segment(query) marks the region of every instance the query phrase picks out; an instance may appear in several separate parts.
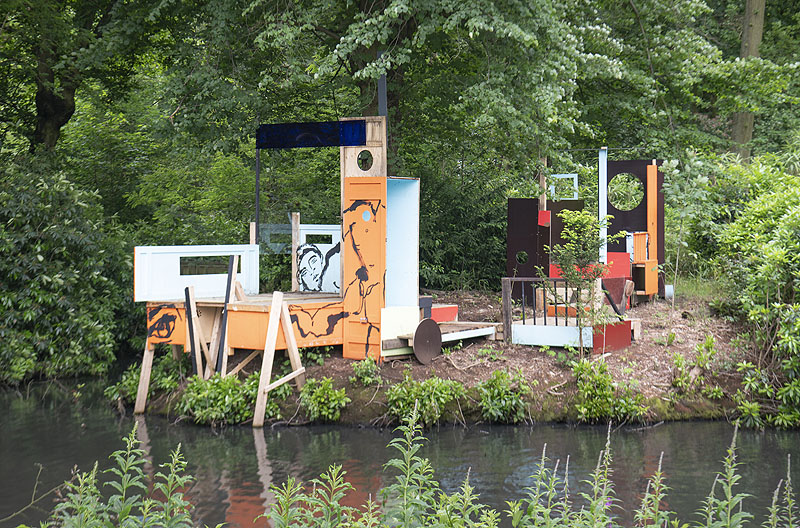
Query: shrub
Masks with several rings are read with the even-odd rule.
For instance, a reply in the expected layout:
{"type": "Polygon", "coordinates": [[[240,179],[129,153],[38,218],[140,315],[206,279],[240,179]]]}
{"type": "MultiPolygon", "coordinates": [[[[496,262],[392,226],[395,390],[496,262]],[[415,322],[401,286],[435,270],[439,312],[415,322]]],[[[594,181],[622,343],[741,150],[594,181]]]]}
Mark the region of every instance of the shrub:
{"type": "Polygon", "coordinates": [[[308,379],[300,391],[300,403],[310,420],[337,421],[340,417],[341,411],[351,400],[346,396],[346,392],[344,388],[338,389],[333,389],[333,380],[327,376],[321,379],[308,379]]]}
{"type": "Polygon", "coordinates": [[[365,387],[379,384],[383,381],[380,376],[380,368],[372,358],[368,357],[365,359],[354,363],[353,368],[354,376],[349,378],[349,381],[354,384],[358,382],[365,387]]]}
{"type": "Polygon", "coordinates": [[[525,419],[526,406],[523,397],[531,393],[531,389],[520,373],[512,375],[506,370],[498,370],[492,373],[491,377],[477,386],[480,397],[479,404],[483,418],[491,421],[505,423],[517,423],[525,419]]]}
{"type": "Polygon", "coordinates": [[[105,374],[114,359],[115,336],[122,328],[117,328],[119,317],[114,311],[121,303],[129,304],[128,295],[129,284],[122,285],[121,274],[130,273],[132,261],[121,233],[111,222],[103,223],[102,212],[96,195],[79,190],[56,169],[42,162],[31,166],[6,165],[0,172],[3,183],[0,195],[0,332],[3,343],[0,352],[0,382],[17,383],[38,374],[50,377],[105,374]]]}
{"type": "MultiPolygon", "coordinates": [[[[234,424],[241,423],[253,418],[254,408],[257,394],[260,372],[254,372],[243,383],[235,376],[221,377],[219,373],[206,380],[196,377],[192,378],[183,393],[177,408],[182,414],[193,417],[195,423],[200,423],[214,425],[234,424]]],[[[270,391],[265,412],[266,419],[280,419],[280,411],[277,401],[286,398],[291,390],[289,384],[284,384],[279,387],[270,391]]]]}
{"type": "Polygon", "coordinates": [[[403,422],[407,422],[412,415],[415,407],[419,409],[419,419],[421,424],[428,426],[438,422],[446,405],[465,394],[464,387],[457,382],[432,376],[420,382],[413,380],[410,375],[409,371],[405,371],[403,380],[389,388],[387,392],[387,397],[390,414],[403,422]]]}
{"type": "Polygon", "coordinates": [[[649,409],[644,404],[642,394],[635,394],[630,387],[617,387],[604,361],[591,361],[586,358],[572,363],[573,374],[576,378],[578,391],[576,407],[579,421],[594,422],[603,419],[627,420],[634,419],[641,419],[649,409]]]}
{"type": "MultiPolygon", "coordinates": [[[[160,356],[154,360],[151,376],[150,386],[151,394],[174,392],[191,369],[191,358],[189,354],[181,354],[178,360],[173,359],[171,354],[167,353],[160,356]]],[[[111,400],[121,399],[128,404],[135,401],[141,369],[141,365],[133,362],[123,373],[120,380],[116,383],[111,385],[104,390],[104,395],[111,400]]]]}

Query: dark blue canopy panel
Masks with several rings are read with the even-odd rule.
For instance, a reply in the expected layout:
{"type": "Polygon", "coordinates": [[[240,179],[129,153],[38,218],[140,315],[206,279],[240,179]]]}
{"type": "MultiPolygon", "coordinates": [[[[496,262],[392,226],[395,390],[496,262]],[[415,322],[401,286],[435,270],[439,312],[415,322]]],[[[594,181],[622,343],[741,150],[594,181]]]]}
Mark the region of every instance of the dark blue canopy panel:
{"type": "Polygon", "coordinates": [[[259,126],[256,136],[256,149],[275,149],[313,147],[360,146],[366,145],[366,120],[353,120],[351,121],[335,121],[298,123],[264,124],[259,126]]]}

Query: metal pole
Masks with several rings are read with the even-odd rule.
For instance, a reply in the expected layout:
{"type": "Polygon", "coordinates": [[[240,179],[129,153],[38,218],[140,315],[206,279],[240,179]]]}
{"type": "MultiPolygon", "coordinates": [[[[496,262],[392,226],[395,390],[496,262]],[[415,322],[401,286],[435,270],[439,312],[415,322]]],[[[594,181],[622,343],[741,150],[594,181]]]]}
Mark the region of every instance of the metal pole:
{"type": "Polygon", "coordinates": [[[260,149],[256,148],[256,162],[255,193],[255,222],[256,226],[255,239],[256,244],[260,243],[259,235],[260,230],[259,226],[260,214],[260,149]]]}

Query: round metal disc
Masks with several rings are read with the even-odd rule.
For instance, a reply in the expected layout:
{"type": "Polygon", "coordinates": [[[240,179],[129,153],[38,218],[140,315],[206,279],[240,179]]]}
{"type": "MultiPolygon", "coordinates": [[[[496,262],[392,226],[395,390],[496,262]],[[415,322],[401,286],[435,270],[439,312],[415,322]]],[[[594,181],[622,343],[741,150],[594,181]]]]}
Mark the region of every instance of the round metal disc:
{"type": "Polygon", "coordinates": [[[428,365],[433,358],[441,354],[441,347],[442,343],[441,334],[441,330],[436,322],[431,319],[423,319],[418,325],[414,333],[413,346],[413,351],[416,358],[424,365],[428,365]]]}

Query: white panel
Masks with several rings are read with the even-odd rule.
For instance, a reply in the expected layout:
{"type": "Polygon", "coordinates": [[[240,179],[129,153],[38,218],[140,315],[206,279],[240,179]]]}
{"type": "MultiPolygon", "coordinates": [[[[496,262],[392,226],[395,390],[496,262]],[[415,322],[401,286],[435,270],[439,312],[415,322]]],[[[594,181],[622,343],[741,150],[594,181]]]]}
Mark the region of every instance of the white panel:
{"type": "MultiPolygon", "coordinates": [[[[540,346],[555,346],[560,347],[571,346],[576,348],[580,346],[579,340],[578,327],[561,326],[528,325],[516,324],[512,324],[512,344],[518,344],[540,346]]],[[[584,347],[591,348],[593,341],[593,329],[590,327],[583,327],[583,333],[584,347]]]]}
{"type": "Polygon", "coordinates": [[[413,334],[415,331],[420,321],[420,312],[418,306],[406,306],[402,307],[389,307],[381,309],[381,340],[387,340],[394,339],[401,335],[413,334]]]}
{"type": "Polygon", "coordinates": [[[387,178],[387,229],[385,302],[386,306],[418,306],[419,278],[419,206],[420,188],[418,179],[398,178],[387,178]]]}
{"type": "Polygon", "coordinates": [[[607,164],[608,152],[607,147],[603,147],[599,150],[598,159],[598,216],[600,223],[600,238],[604,241],[599,251],[599,261],[605,265],[607,262],[607,229],[606,222],[608,198],[607,191],[608,191],[607,164]]]}
{"type": "Polygon", "coordinates": [[[296,256],[299,291],[316,291],[334,293],[340,293],[341,269],[341,225],[324,225],[300,224],[298,246],[296,256]],[[308,235],[328,235],[332,238],[330,243],[307,243],[308,235]]]}
{"type": "Polygon", "coordinates": [[[134,302],[184,300],[184,288],[194,285],[196,298],[224,297],[227,285],[227,274],[191,275],[180,275],[180,257],[195,257],[240,255],[240,271],[237,276],[247,295],[257,295],[259,288],[259,245],[197,245],[195,246],[138,246],[134,248],[134,302]]]}

